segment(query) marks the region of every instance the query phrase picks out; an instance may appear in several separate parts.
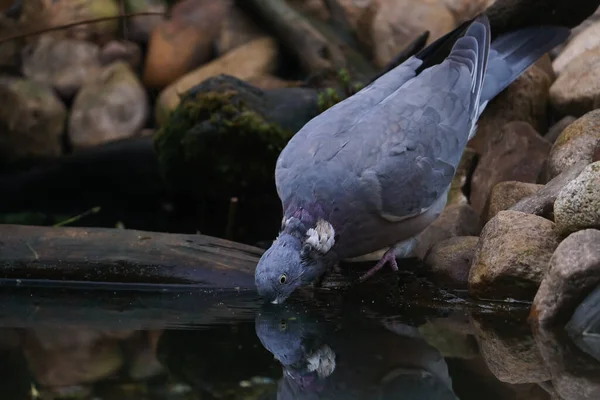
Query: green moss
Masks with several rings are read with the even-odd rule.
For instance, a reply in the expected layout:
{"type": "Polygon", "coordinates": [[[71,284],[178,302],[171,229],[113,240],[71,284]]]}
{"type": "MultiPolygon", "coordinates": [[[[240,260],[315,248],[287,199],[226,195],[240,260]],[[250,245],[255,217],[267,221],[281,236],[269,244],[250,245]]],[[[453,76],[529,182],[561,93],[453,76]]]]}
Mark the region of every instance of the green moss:
{"type": "Polygon", "coordinates": [[[359,91],[365,86],[362,83],[353,81],[347,69],[344,68],[338,71],[335,83],[339,86],[339,90],[329,87],[319,92],[318,101],[319,111],[322,112],[359,91]],[[341,91],[343,94],[339,95],[341,91]]]}
{"type": "Polygon", "coordinates": [[[201,92],[185,97],[166,122],[155,134],[154,142],[162,172],[169,183],[181,189],[200,191],[203,195],[232,196],[251,186],[272,185],[274,166],[278,155],[294,133],[281,128],[278,124],[267,121],[261,113],[249,107],[240,95],[234,90],[226,90],[221,92],[211,91],[201,92]]]}

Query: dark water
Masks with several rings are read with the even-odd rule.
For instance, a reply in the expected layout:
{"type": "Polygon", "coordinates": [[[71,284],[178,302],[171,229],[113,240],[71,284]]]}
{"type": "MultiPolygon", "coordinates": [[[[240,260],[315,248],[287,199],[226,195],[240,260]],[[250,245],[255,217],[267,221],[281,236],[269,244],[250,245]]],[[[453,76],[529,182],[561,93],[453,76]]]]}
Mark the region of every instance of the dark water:
{"type": "Polygon", "coordinates": [[[75,288],[21,286],[4,286],[0,298],[0,374],[2,399],[344,399],[486,399],[595,399],[600,385],[600,364],[594,357],[594,339],[583,345],[563,328],[552,332],[532,332],[527,323],[528,304],[473,304],[449,293],[433,293],[407,286],[398,297],[386,293],[345,295],[334,292],[310,293],[279,306],[264,305],[253,292],[225,291],[197,292],[185,287],[143,291],[120,287],[75,288]]]}

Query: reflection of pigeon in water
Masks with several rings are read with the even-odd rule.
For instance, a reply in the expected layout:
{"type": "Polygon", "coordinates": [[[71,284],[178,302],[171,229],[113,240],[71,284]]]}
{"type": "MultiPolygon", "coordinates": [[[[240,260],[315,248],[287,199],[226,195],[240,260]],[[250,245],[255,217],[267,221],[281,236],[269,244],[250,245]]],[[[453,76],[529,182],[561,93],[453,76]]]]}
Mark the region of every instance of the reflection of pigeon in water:
{"type": "Polygon", "coordinates": [[[264,347],[281,363],[284,369],[284,374],[303,390],[310,391],[317,391],[322,388],[322,380],[332,374],[335,369],[335,352],[322,340],[325,333],[325,325],[312,321],[301,314],[301,312],[291,307],[273,309],[266,304],[257,315],[255,321],[256,333],[264,347]]]}
{"type": "MultiPolygon", "coordinates": [[[[568,37],[570,29],[558,27],[537,27],[524,29],[499,36],[490,46],[490,29],[487,17],[481,16],[462,25],[356,94],[330,108],[307,123],[288,143],[278,158],[275,173],[277,190],[282,202],[284,213],[279,236],[261,258],[256,268],[255,281],[260,294],[272,303],[283,303],[296,288],[315,282],[341,259],[364,255],[412,239],[436,219],[446,204],[447,193],[468,140],[475,134],[477,121],[487,104],[541,56],[568,37]],[[450,45],[453,49],[441,63],[436,64],[450,45]]],[[[365,279],[388,262],[397,271],[394,247],[362,278],[365,279]]]]}
{"type": "Polygon", "coordinates": [[[264,347],[280,362],[283,368],[283,377],[278,384],[278,400],[305,399],[407,399],[458,400],[452,390],[452,384],[445,361],[438,350],[429,345],[421,338],[414,335],[407,337],[395,334],[382,326],[376,321],[357,316],[331,321],[309,312],[297,304],[289,302],[284,306],[273,306],[266,304],[256,316],[255,325],[256,333],[264,347]]]}

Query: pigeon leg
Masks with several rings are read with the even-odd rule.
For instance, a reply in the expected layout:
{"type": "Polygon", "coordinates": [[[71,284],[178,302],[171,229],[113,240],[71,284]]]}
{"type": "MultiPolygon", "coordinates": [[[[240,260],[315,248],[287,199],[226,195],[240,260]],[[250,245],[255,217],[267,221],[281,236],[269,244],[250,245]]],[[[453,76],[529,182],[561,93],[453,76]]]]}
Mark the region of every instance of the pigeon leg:
{"type": "Polygon", "coordinates": [[[387,250],[377,264],[363,275],[359,278],[359,282],[363,282],[370,278],[386,264],[389,263],[393,270],[397,272],[398,270],[398,266],[396,260],[396,253],[395,255],[396,250],[394,246],[387,250]]]}

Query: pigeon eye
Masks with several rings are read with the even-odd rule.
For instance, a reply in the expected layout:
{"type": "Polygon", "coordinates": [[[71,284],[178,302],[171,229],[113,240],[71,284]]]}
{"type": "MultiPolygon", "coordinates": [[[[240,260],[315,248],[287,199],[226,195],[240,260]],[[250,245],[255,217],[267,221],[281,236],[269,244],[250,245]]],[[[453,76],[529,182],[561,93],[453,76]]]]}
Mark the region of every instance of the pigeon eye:
{"type": "Polygon", "coordinates": [[[282,319],[280,322],[279,329],[280,327],[280,331],[285,331],[287,328],[287,323],[286,321],[282,319]]]}
{"type": "Polygon", "coordinates": [[[280,285],[281,284],[285,284],[287,281],[287,276],[286,274],[282,274],[279,278],[280,285]]]}

